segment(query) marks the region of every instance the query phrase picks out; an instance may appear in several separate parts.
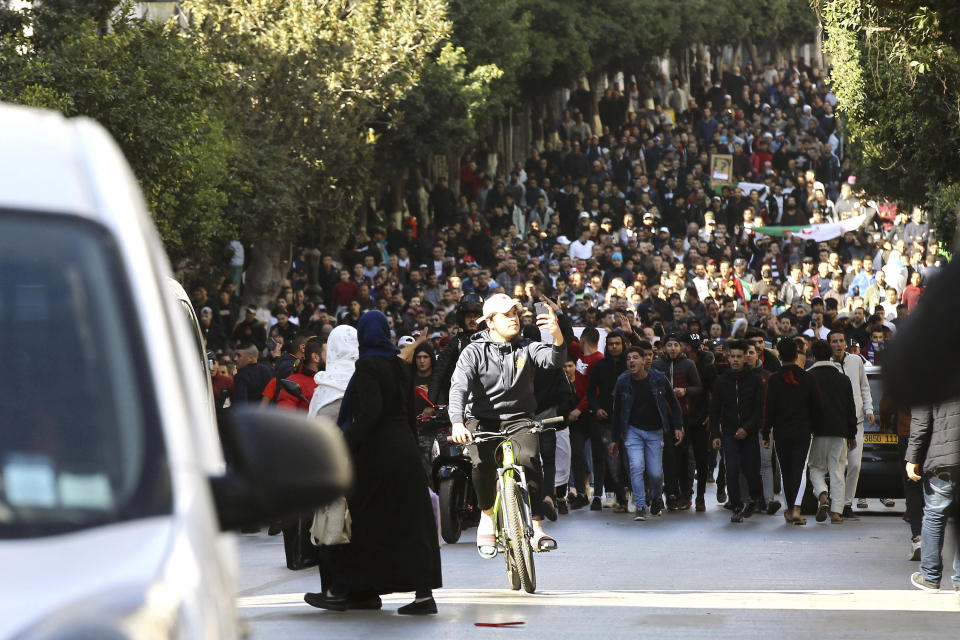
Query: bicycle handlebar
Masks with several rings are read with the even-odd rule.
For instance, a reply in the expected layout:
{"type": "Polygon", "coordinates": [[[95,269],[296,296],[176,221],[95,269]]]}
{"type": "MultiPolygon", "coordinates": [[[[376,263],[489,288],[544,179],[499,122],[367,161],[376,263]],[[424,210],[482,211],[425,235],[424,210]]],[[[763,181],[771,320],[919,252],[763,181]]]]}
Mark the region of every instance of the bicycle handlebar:
{"type": "MultiPolygon", "coordinates": [[[[471,444],[488,441],[496,439],[504,439],[528,427],[531,433],[540,433],[556,429],[547,425],[562,423],[565,419],[562,415],[538,420],[525,420],[523,423],[511,425],[508,429],[502,429],[497,432],[481,432],[487,435],[474,434],[471,441],[465,444],[471,444]]],[[[451,436],[447,436],[447,441],[451,443],[455,442],[451,436]]]]}

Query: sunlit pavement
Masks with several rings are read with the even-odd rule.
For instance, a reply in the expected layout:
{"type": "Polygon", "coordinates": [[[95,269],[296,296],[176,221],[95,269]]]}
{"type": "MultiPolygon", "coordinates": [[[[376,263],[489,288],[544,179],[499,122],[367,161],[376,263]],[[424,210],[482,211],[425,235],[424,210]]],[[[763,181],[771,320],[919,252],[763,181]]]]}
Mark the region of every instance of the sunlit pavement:
{"type": "Polygon", "coordinates": [[[941,594],[924,593],[909,586],[909,576],[920,564],[906,560],[910,528],[900,518],[902,500],[891,510],[871,500],[871,514],[837,525],[815,523],[812,516],[805,527],[784,524],[783,516],[755,515],[741,524],[729,524],[729,513],[708,501],[708,513],[678,512],[636,523],[626,515],[580,509],[547,528],[560,541],[558,551],[537,555],[538,591],[534,596],[508,590],[502,559],[480,560],[472,544],[473,529],[467,531],[460,544],[442,546],[444,589],[435,592],[440,614],[414,619],[395,615],[397,607],[410,601],[413,594],[387,595],[382,611],[337,613],[313,609],[302,602],[303,592],[320,590],[316,568],[292,573],[284,567],[282,537],[240,536],[241,568],[240,612],[254,639],[344,637],[349,633],[418,637],[577,637],[632,638],[654,634],[661,637],[726,637],[956,638],[960,624],[960,596],[949,589],[949,570],[941,594]],[[524,622],[522,626],[501,628],[475,627],[475,622],[524,622]]]}

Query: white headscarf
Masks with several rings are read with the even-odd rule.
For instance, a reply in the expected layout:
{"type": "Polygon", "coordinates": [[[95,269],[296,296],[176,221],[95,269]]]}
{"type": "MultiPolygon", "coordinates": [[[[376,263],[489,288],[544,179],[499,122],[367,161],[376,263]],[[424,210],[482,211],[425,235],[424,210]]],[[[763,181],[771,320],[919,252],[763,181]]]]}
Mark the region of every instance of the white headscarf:
{"type": "Polygon", "coordinates": [[[333,329],[327,339],[326,364],[325,370],[318,372],[313,379],[318,385],[312,397],[308,413],[311,417],[316,416],[321,408],[342,398],[355,369],[355,363],[359,356],[358,337],[356,329],[348,325],[340,325],[333,329]]]}

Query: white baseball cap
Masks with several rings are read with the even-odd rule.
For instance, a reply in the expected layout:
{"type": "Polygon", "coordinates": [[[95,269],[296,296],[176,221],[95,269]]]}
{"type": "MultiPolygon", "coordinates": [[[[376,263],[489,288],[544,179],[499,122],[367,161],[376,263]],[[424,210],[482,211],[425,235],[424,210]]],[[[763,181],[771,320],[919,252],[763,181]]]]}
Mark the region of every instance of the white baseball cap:
{"type": "Polygon", "coordinates": [[[398,339],[398,346],[402,348],[403,347],[416,342],[416,340],[413,336],[405,335],[398,339]]]}
{"type": "Polygon", "coordinates": [[[480,320],[486,321],[493,315],[497,313],[507,313],[513,309],[522,310],[522,306],[518,301],[503,293],[499,293],[492,296],[483,303],[483,314],[480,320]]]}

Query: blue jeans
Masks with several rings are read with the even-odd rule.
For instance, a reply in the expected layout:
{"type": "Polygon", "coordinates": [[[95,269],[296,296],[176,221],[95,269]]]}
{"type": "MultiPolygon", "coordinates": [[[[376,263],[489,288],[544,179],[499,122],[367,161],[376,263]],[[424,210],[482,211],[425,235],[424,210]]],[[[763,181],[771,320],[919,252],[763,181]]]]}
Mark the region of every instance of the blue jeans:
{"type": "MultiPolygon", "coordinates": [[[[924,481],[924,508],[921,538],[921,571],[926,581],[935,584],[940,584],[943,570],[943,563],[941,555],[948,518],[958,507],[958,479],[956,475],[942,474],[938,476],[927,476],[924,481]]],[[[955,586],[960,586],[960,528],[954,527],[957,546],[953,560],[954,574],[952,579],[955,586]]]]}
{"type": "Polygon", "coordinates": [[[649,480],[651,500],[657,500],[662,493],[663,483],[663,433],[660,429],[648,431],[629,426],[624,438],[624,447],[627,451],[635,503],[638,509],[646,506],[644,472],[649,480]]]}

